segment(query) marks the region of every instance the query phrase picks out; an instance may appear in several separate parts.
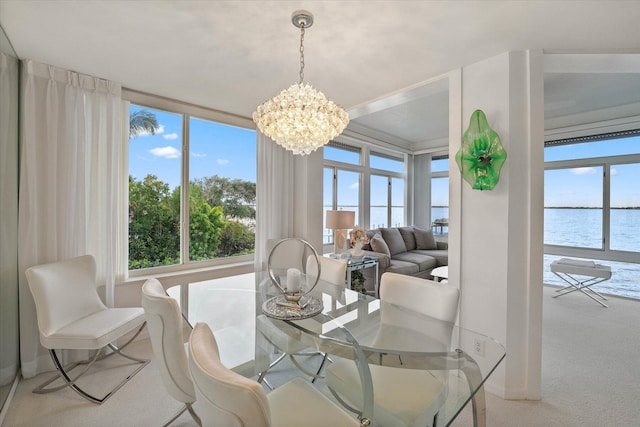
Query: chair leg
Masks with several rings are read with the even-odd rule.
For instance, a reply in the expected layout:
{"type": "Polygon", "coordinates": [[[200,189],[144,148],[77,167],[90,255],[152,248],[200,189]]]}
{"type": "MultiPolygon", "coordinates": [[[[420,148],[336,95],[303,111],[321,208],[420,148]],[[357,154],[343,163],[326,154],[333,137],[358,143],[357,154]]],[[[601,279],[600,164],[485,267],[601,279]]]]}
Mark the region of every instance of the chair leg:
{"type": "Polygon", "coordinates": [[[269,365],[269,367],[262,372],[261,371],[257,380],[258,383],[262,383],[265,377],[265,376],[269,370],[270,369],[284,359],[287,355],[287,353],[283,353],[274,361],[269,365]]]}
{"type": "Polygon", "coordinates": [[[185,403],[185,406],[175,415],[166,423],[162,427],[167,427],[171,424],[182,415],[185,411],[189,411],[190,414],[198,426],[202,426],[201,420],[198,415],[194,411],[191,403],[185,403]]]}
{"type": "Polygon", "coordinates": [[[100,356],[102,349],[97,350],[92,359],[86,361],[74,363],[67,368],[62,365],[54,349],[50,349],[49,352],[58,373],[34,389],[33,392],[39,394],[43,394],[56,391],[68,386],[82,397],[93,403],[102,404],[151,361],[137,358],[125,354],[121,352],[140,332],[145,325],[144,323],[133,337],[120,348],[112,344],[108,344],[109,348],[113,349],[113,353],[100,356]],[[129,375],[113,389],[101,398],[96,397],[79,387],[76,382],[81,376],[85,374],[96,361],[106,359],[114,354],[118,354],[141,365],[134,372],[129,375]],[[87,366],[78,374],[71,379],[69,372],[82,363],[87,366]],[[65,384],[56,387],[46,388],[46,386],[61,377],[65,384]]]}
{"type": "Polygon", "coordinates": [[[178,413],[171,418],[168,422],[163,425],[163,427],[167,427],[171,424],[184,413],[187,409],[187,407],[185,406],[183,407],[182,407],[178,413]]]}
{"type": "Polygon", "coordinates": [[[202,424],[201,420],[194,410],[191,403],[185,403],[186,407],[192,417],[197,424],[198,426],[202,426],[202,424]]]}

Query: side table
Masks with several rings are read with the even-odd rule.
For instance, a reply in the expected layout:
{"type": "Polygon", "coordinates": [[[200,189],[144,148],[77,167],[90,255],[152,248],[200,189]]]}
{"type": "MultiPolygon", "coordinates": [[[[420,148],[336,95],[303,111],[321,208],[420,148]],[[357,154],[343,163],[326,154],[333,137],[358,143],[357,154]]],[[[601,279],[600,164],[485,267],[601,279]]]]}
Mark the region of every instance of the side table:
{"type": "Polygon", "coordinates": [[[349,288],[351,288],[351,276],[353,271],[362,270],[368,268],[375,268],[373,297],[378,298],[379,286],[379,261],[377,257],[366,256],[358,257],[354,257],[350,255],[343,257],[339,254],[330,253],[325,255],[331,258],[347,263],[347,271],[346,282],[349,288]]]}
{"type": "Polygon", "coordinates": [[[434,278],[436,282],[443,282],[448,281],[448,266],[442,266],[440,267],[434,268],[431,272],[431,274],[434,278]]]}

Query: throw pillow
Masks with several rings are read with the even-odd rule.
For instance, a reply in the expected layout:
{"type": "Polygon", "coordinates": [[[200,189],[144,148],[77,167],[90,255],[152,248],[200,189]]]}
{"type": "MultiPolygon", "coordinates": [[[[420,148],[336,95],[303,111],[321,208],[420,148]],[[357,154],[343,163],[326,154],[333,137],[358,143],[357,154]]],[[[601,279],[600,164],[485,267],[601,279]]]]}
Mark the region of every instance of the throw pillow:
{"type": "Polygon", "coordinates": [[[401,234],[403,239],[406,246],[406,250],[409,251],[414,250],[417,248],[414,234],[413,227],[399,227],[400,234],[401,234]]]}
{"type": "MultiPolygon", "coordinates": [[[[379,233],[379,230],[377,229],[374,229],[370,230],[366,230],[366,234],[369,241],[377,234],[379,233]]],[[[373,250],[370,244],[371,243],[365,243],[367,244],[363,245],[362,249],[366,251],[370,251],[373,250]]]]}
{"type": "Polygon", "coordinates": [[[387,256],[391,256],[389,248],[386,243],[385,241],[380,234],[375,234],[372,239],[371,237],[370,243],[371,247],[372,247],[373,251],[386,254],[387,256]]]}
{"type": "Polygon", "coordinates": [[[407,248],[400,232],[397,228],[381,228],[382,237],[386,243],[389,248],[391,256],[401,253],[407,252],[407,248]]]}
{"type": "Polygon", "coordinates": [[[437,249],[437,245],[435,239],[431,230],[423,230],[418,228],[414,228],[414,234],[416,241],[417,249],[430,250],[437,249]]]}

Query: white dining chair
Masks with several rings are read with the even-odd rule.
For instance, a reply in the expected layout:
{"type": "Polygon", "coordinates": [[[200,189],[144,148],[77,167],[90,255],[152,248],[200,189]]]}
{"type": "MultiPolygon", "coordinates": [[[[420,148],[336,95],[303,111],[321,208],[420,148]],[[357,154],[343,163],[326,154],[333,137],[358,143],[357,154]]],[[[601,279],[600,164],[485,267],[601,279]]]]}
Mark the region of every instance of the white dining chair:
{"type": "MultiPolygon", "coordinates": [[[[403,315],[403,310],[390,309],[385,314],[385,306],[381,306],[381,325],[374,346],[378,348],[397,348],[401,341],[404,348],[408,338],[419,340],[433,340],[431,346],[434,350],[447,351],[451,337],[451,332],[458,312],[459,290],[451,285],[439,283],[430,280],[394,273],[384,273],[381,278],[380,297],[383,304],[390,304],[429,316],[434,319],[434,331],[421,335],[421,331],[412,330],[412,326],[409,322],[410,317],[403,315]]],[[[375,365],[370,365],[374,399],[373,419],[381,425],[388,426],[432,426],[436,424],[438,411],[446,400],[448,392],[446,375],[437,375],[433,372],[425,370],[375,365]]],[[[331,364],[326,370],[326,384],[335,397],[346,407],[356,412],[361,411],[362,405],[362,388],[359,375],[355,364],[352,360],[341,359],[331,364]]]]}
{"type": "Polygon", "coordinates": [[[43,347],[47,348],[58,373],[53,377],[34,389],[33,393],[46,393],[58,390],[68,386],[82,397],[94,403],[101,404],[110,397],[146,365],[150,361],[129,356],[121,351],[139,334],[145,323],[144,310],[140,307],[118,308],[109,308],[104,305],[97,292],[95,259],[90,254],[57,262],[29,267],[25,273],[35,303],[40,340],[43,347]],[[97,397],[80,387],[77,383],[78,379],[97,361],[117,354],[141,365],[129,375],[103,397],[97,397]],[[57,350],[92,350],[96,353],[88,360],[65,366],[61,363],[57,350]],[[136,330],[135,334],[121,347],[116,346],[113,342],[136,330]],[[72,377],[71,371],[79,365],[86,365],[79,373],[72,377]],[[58,378],[62,379],[64,384],[59,386],[46,387],[58,378]],[[105,347],[111,348],[112,353],[102,354],[105,347]]]}
{"type": "Polygon", "coordinates": [[[161,283],[156,278],[146,280],[142,288],[142,305],[144,309],[152,348],[162,381],[168,393],[175,399],[185,405],[175,416],[165,423],[164,427],[168,426],[184,412],[188,411],[196,423],[200,426],[201,422],[192,405],[196,400],[195,392],[188,366],[188,359],[186,351],[186,344],[183,335],[183,319],[177,301],[167,295],[161,283]]]}
{"type": "Polygon", "coordinates": [[[359,426],[360,422],[329,399],[308,382],[298,377],[284,384],[267,394],[258,382],[242,376],[224,366],[220,360],[219,351],[215,337],[208,325],[204,323],[196,323],[189,340],[189,365],[204,427],[296,427],[359,426]]]}
{"type": "MultiPolygon", "coordinates": [[[[324,281],[338,285],[346,286],[346,276],[347,266],[346,262],[341,261],[327,257],[322,256],[319,257],[320,265],[320,278],[324,281]]],[[[306,262],[306,272],[307,276],[314,278],[318,276],[318,265],[314,256],[308,256],[306,262]]]]}

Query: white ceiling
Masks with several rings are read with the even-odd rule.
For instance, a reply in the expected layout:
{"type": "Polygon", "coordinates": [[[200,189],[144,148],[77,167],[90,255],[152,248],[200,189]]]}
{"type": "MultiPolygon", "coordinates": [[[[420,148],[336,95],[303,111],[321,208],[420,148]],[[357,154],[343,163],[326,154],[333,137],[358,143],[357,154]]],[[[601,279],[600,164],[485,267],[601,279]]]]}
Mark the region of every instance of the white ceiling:
{"type": "MultiPolygon", "coordinates": [[[[290,1],[64,1],[0,0],[0,22],[19,56],[120,82],[124,87],[200,105],[249,118],[257,105],[298,80],[298,54],[299,32],[289,21],[292,11],[305,8],[315,14],[315,23],[305,36],[305,80],[350,111],[352,119],[349,130],[385,136],[411,150],[447,136],[447,93],[438,82],[433,90],[420,86],[420,82],[431,81],[449,71],[510,50],[541,49],[547,52],[604,53],[640,53],[640,2],[634,1],[290,1]]],[[[628,73],[602,74],[565,72],[559,67],[545,75],[545,114],[547,119],[620,104],[640,103],[640,80],[632,62],[628,73]]]]}

